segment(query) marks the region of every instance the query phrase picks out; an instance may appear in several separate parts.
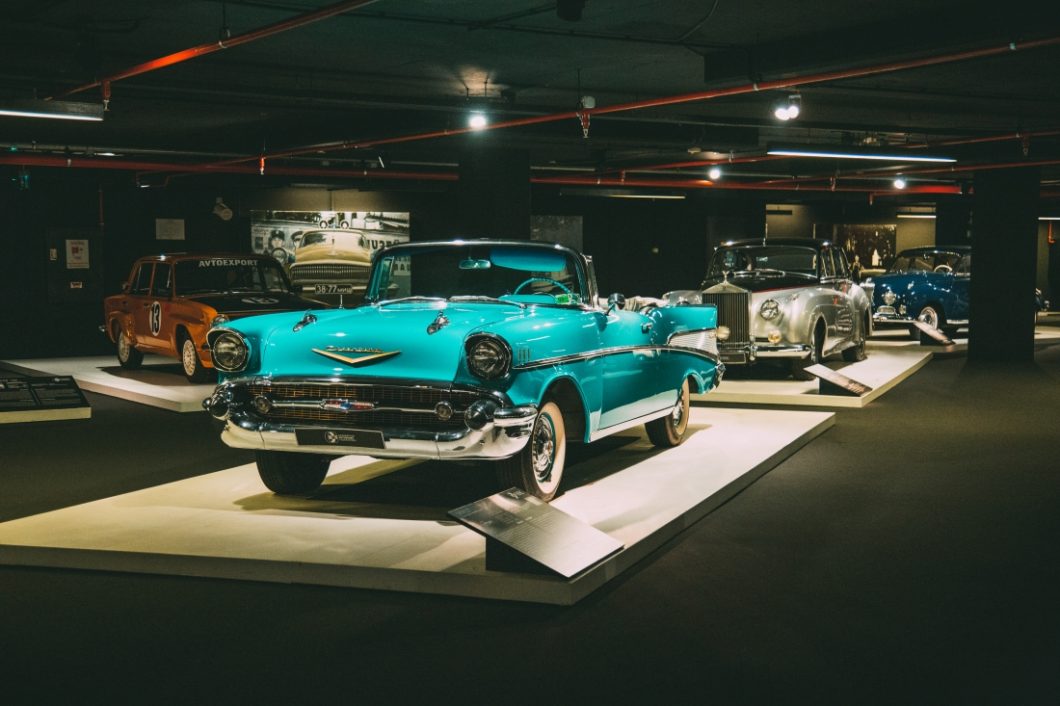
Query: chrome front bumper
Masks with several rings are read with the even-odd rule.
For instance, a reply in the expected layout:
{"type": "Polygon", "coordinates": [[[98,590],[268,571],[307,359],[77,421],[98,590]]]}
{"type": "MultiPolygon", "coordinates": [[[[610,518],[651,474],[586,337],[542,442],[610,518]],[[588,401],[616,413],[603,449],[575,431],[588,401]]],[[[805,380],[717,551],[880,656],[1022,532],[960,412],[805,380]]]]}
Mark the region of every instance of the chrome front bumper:
{"type": "MultiPolygon", "coordinates": [[[[321,445],[298,444],[295,427],[263,424],[246,424],[230,419],[222,433],[222,440],[231,447],[248,449],[341,455],[354,454],[385,458],[464,459],[500,459],[509,457],[521,451],[528,441],[536,412],[519,426],[499,427],[448,434],[422,434],[423,438],[406,438],[394,435],[402,432],[384,431],[384,448],[350,446],[339,442],[321,445]]],[[[336,432],[349,431],[336,428],[336,432]]]]}
{"type": "Polygon", "coordinates": [[[761,344],[752,342],[746,344],[728,345],[719,344],[719,356],[726,365],[733,364],[737,365],[754,363],[756,359],[792,359],[805,358],[810,355],[810,346],[802,344],[761,344]]]}

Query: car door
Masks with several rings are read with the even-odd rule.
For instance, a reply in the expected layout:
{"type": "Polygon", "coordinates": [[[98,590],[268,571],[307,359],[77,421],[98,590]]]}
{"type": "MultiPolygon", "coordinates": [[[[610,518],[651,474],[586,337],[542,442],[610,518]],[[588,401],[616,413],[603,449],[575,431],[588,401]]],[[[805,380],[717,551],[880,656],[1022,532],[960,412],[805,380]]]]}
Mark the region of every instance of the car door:
{"type": "Polygon", "coordinates": [[[819,310],[824,316],[826,327],[826,335],[824,343],[824,350],[828,351],[835,346],[840,335],[837,329],[837,317],[839,293],[837,287],[837,283],[835,265],[830,248],[824,247],[819,251],[820,291],[822,295],[819,300],[819,310]]]}
{"type": "Polygon", "coordinates": [[[657,372],[659,351],[652,347],[652,320],[639,313],[615,308],[606,313],[600,312],[600,346],[602,353],[602,406],[599,428],[605,429],[673,405],[672,395],[663,395],[663,382],[657,372]]]}
{"type": "Polygon", "coordinates": [[[148,308],[147,329],[145,333],[146,346],[168,350],[172,347],[173,335],[173,324],[170,298],[173,290],[173,267],[171,263],[156,263],[148,300],[148,308]]]}
{"type": "Polygon", "coordinates": [[[128,294],[128,313],[133,323],[133,337],[137,346],[151,346],[151,337],[150,310],[151,306],[150,289],[154,263],[150,262],[145,262],[140,265],[138,270],[131,282],[128,294]]]}
{"type": "Polygon", "coordinates": [[[836,248],[830,248],[835,268],[835,277],[833,286],[838,295],[835,302],[836,330],[837,337],[848,340],[854,337],[858,319],[856,306],[852,294],[854,283],[846,256],[842,249],[836,248]]]}

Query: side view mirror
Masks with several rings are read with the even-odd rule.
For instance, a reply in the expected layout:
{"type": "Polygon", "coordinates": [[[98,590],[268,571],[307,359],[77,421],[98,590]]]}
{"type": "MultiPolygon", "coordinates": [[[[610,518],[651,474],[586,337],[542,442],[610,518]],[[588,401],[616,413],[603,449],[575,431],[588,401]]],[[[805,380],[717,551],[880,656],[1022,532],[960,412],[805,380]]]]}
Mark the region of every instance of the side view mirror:
{"type": "Polygon", "coordinates": [[[128,282],[123,282],[121,288],[122,293],[128,293],[130,289],[130,283],[128,282]]]}
{"type": "Polygon", "coordinates": [[[608,304],[607,313],[609,314],[616,309],[624,309],[626,302],[626,297],[620,293],[613,293],[608,298],[608,304]]]}

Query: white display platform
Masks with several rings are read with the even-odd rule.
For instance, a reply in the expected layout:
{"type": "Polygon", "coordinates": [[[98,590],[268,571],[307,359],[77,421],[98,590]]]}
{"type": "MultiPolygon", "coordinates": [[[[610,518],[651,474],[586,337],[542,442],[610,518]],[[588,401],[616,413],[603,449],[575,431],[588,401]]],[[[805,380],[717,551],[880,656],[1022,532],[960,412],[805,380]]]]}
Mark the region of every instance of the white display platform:
{"type": "Polygon", "coordinates": [[[932,351],[911,341],[912,346],[879,345],[874,338],[867,343],[867,360],[845,365],[837,371],[874,389],[861,397],[852,397],[820,394],[820,380],[798,381],[789,378],[762,380],[724,378],[721,385],[711,393],[693,395],[692,399],[696,404],[711,405],[741,405],[825,408],[862,408],[888,391],[928,363],[932,357],[932,351]]]}
{"type": "Polygon", "coordinates": [[[202,412],[202,401],[213,392],[215,384],[191,384],[184,375],[179,361],[162,356],[146,355],[140,370],[126,370],[121,368],[114,356],[6,360],[1,362],[11,366],[49,375],[72,375],[81,389],[176,412],[202,412]]]}
{"type": "MultiPolygon", "coordinates": [[[[416,472],[418,462],[377,461],[352,455],[335,461],[325,485],[312,498],[279,498],[263,488],[253,464],[0,524],[0,564],[211,577],[430,593],[567,605],[574,603],[629,568],[833,425],[835,415],[825,412],[698,408],[691,411],[689,439],[677,448],[657,452],[642,435],[634,435],[625,446],[611,443],[568,469],[568,480],[581,481],[553,502],[555,506],[624,543],[625,549],[570,580],[548,576],[494,572],[485,569],[485,538],[446,517],[447,508],[348,500],[358,489],[341,487],[386,474],[416,472]]],[[[459,474],[482,470],[434,461],[430,473],[459,474]]],[[[392,476],[399,489],[406,477],[392,476]]]]}

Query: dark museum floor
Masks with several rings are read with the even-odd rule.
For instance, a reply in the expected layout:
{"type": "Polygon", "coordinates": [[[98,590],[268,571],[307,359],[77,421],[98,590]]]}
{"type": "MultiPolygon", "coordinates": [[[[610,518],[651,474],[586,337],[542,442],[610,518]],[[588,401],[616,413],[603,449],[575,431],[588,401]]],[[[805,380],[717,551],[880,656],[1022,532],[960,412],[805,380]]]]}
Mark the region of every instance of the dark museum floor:
{"type": "MultiPolygon", "coordinates": [[[[1022,369],[971,366],[963,358],[937,360],[865,410],[838,411],[837,425],[631,571],[569,608],[354,590],[60,570],[0,568],[0,704],[177,703],[634,702],[892,704],[1057,704],[1060,698],[1060,349],[1060,341],[1038,345],[1035,365],[1022,369]]],[[[91,394],[93,420],[0,427],[2,455],[0,519],[6,520],[231,466],[250,457],[222,446],[207,415],[179,415],[91,394]]]]}

